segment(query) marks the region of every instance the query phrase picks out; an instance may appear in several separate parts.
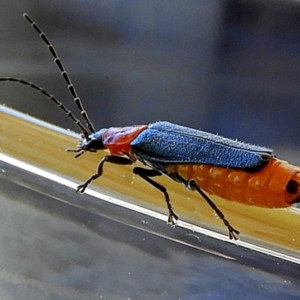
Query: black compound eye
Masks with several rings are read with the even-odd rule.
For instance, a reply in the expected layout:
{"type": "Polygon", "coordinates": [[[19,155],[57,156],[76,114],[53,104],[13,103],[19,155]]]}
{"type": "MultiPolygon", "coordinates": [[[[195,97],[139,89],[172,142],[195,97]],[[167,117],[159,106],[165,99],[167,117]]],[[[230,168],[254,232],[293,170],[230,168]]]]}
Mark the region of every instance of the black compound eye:
{"type": "Polygon", "coordinates": [[[94,152],[98,150],[104,150],[105,148],[103,144],[102,140],[94,139],[92,140],[91,140],[83,147],[85,151],[90,151],[94,152]]]}

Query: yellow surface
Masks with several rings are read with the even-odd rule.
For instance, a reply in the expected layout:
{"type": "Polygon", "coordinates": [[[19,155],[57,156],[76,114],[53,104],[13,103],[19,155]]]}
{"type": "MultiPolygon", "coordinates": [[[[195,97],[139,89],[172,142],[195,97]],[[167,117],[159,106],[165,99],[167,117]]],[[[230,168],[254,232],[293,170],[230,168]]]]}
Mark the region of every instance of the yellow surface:
{"type": "MultiPolygon", "coordinates": [[[[72,153],[65,152],[65,149],[75,147],[77,143],[75,139],[2,112],[0,106],[0,151],[5,154],[63,176],[74,179],[80,183],[89,177],[95,170],[100,159],[107,152],[87,153],[77,159],[74,158],[72,153]]],[[[231,202],[215,197],[211,197],[223,212],[232,225],[241,232],[240,239],[244,240],[248,237],[257,241],[269,242],[273,247],[277,245],[300,253],[300,215],[298,211],[291,209],[264,209],[231,202]]],[[[106,164],[103,176],[92,184],[123,195],[144,206],[162,212],[167,212],[162,194],[147,183],[132,174],[132,166],[119,166],[106,164]]],[[[185,220],[197,225],[215,229],[224,233],[228,232],[220,220],[216,219],[213,212],[202,198],[195,192],[187,191],[182,184],[174,182],[168,178],[162,176],[156,180],[168,188],[173,206],[180,219],[185,220]]]]}

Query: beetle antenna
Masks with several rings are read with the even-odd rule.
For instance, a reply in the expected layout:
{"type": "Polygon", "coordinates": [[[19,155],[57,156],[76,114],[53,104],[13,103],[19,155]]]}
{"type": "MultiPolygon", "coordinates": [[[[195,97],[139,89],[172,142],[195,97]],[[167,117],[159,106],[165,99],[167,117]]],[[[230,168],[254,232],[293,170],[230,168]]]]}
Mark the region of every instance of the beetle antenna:
{"type": "Polygon", "coordinates": [[[24,12],[23,16],[26,20],[30,22],[31,26],[37,31],[40,37],[47,46],[50,52],[54,58],[54,61],[60,70],[62,76],[66,82],[68,86],[68,88],[72,95],[74,100],[82,115],[86,122],[87,127],[92,133],[96,133],[93,125],[88,116],[87,112],[85,111],[81,101],[77,94],[77,93],[73,84],[72,83],[70,78],[64,67],[53,46],[49,41],[45,34],[41,31],[37,24],[25,13],[24,12]]]}
{"type": "Polygon", "coordinates": [[[5,78],[0,78],[0,81],[8,81],[20,83],[28,86],[35,89],[40,92],[46,96],[63,110],[75,123],[80,129],[82,133],[87,140],[90,140],[87,130],[82,124],[79,119],[76,118],[73,114],[65,105],[52,95],[42,88],[36,85],[31,82],[26,81],[22,79],[20,79],[9,77],[3,77],[5,78]]]}

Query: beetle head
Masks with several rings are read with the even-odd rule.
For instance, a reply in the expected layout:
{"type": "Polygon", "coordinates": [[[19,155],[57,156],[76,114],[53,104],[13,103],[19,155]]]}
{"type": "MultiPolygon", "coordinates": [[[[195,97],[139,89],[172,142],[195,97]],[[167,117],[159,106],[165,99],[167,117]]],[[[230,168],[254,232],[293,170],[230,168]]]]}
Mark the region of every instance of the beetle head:
{"type": "Polygon", "coordinates": [[[97,152],[98,150],[102,150],[106,149],[103,143],[103,135],[106,131],[108,129],[102,129],[98,131],[94,133],[93,133],[86,138],[85,138],[82,134],[81,139],[76,147],[77,148],[69,148],[65,150],[69,152],[74,152],[76,153],[75,158],[79,157],[80,156],[85,152],[87,151],[92,152],[97,152]]]}

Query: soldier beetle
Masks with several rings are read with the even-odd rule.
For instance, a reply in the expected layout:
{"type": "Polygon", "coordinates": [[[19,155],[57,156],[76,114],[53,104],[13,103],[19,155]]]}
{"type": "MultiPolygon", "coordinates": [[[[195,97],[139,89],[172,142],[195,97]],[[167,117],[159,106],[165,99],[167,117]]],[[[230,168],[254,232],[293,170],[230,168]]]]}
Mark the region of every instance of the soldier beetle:
{"type": "Polygon", "coordinates": [[[239,231],[232,227],[223,214],[206,193],[219,196],[225,199],[256,206],[271,208],[281,208],[290,206],[295,203],[300,202],[300,169],[282,160],[276,158],[272,149],[244,143],[202,131],[162,121],[146,125],[139,125],[124,127],[113,127],[96,131],[85,110],[66,71],[49,40],[36,24],[28,15],[22,15],[28,20],[47,46],[60,70],[63,77],[86,123],[86,127],[57,99],[42,88],[28,81],[10,77],[0,78],[0,81],[9,81],[21,83],[37,90],[46,96],[63,110],[76,124],[80,129],[82,138],[76,148],[66,150],[75,153],[75,159],[88,151],[93,152],[107,149],[111,153],[100,160],[96,173],[76,188],[78,193],[83,193],[90,183],[100,177],[103,173],[103,167],[105,163],[121,165],[131,165],[137,161],[141,162],[149,168],[133,167],[133,173],[138,175],[157,189],[163,193],[168,210],[168,223],[174,225],[178,218],[172,207],[167,189],[152,179],[163,174],[180,183],[184,184],[188,189],[195,190],[203,197],[228,229],[230,239],[238,239],[239,231]]]}

